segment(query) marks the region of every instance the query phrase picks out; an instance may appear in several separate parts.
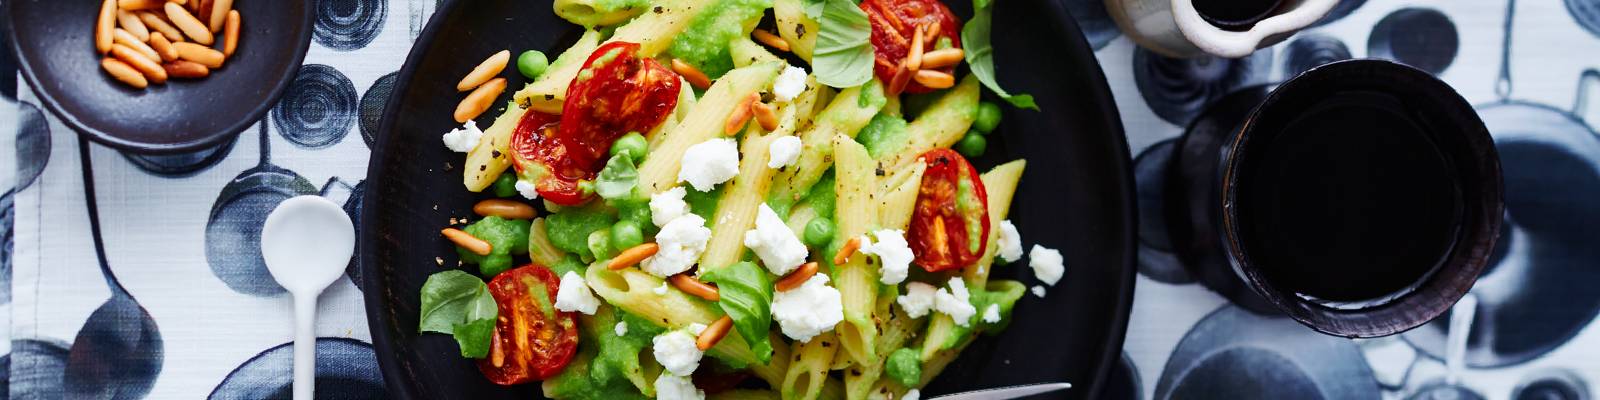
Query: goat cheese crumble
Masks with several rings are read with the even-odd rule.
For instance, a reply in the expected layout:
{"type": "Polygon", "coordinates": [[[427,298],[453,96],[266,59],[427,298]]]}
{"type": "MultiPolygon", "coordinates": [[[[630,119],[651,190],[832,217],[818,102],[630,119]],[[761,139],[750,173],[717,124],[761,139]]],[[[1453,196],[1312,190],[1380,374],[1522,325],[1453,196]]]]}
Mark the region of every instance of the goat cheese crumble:
{"type": "Polygon", "coordinates": [[[900,400],[920,400],[920,394],[919,390],[915,389],[910,389],[903,395],[902,395],[900,400]]]}
{"type": "Polygon", "coordinates": [[[803,68],[791,66],[786,66],[785,70],[777,77],[773,85],[773,95],[778,102],[787,102],[792,100],[805,90],[807,74],[803,68]]]}
{"type": "Polygon", "coordinates": [[[935,298],[935,293],[939,290],[930,284],[919,282],[911,282],[906,285],[907,293],[896,298],[896,300],[905,311],[907,316],[911,318],[919,318],[926,315],[934,308],[935,298]]]}
{"type": "Polygon", "coordinates": [[[804,263],[808,255],[808,250],[795,234],[775,212],[763,202],[759,207],[754,229],[747,231],[744,236],[743,244],[758,256],[766,268],[776,276],[784,276],[804,263]]]}
{"type": "Polygon", "coordinates": [[[1029,252],[1029,265],[1033,270],[1036,278],[1045,283],[1052,286],[1060,280],[1064,272],[1063,257],[1057,250],[1051,249],[1038,245],[1034,245],[1029,252]]]}
{"type": "Polygon", "coordinates": [[[999,249],[999,255],[1001,259],[1007,263],[1015,262],[1016,260],[1020,259],[1023,253],[1023,249],[1020,237],[1016,227],[1008,220],[1003,220],[1000,225],[1000,233],[997,242],[999,249]]]}
{"type": "Polygon", "coordinates": [[[826,285],[829,280],[828,275],[819,273],[814,275],[799,287],[786,291],[777,292],[774,296],[771,312],[774,320],[778,321],[783,335],[802,342],[807,342],[816,335],[829,331],[843,319],[842,298],[840,292],[834,288],[826,285]]]}
{"type": "Polygon", "coordinates": [[[568,271],[562,277],[558,287],[554,307],[560,311],[573,312],[579,312],[589,315],[593,315],[601,303],[593,294],[583,277],[572,271],[568,271]]]}
{"type": "Polygon", "coordinates": [[[628,324],[624,321],[618,321],[614,327],[614,332],[616,336],[625,336],[628,332],[628,324]]]}
{"type": "Polygon", "coordinates": [[[1031,288],[1031,293],[1038,297],[1043,298],[1046,296],[1046,290],[1044,286],[1040,285],[1036,285],[1031,288]]]}
{"type": "Polygon", "coordinates": [[[681,330],[673,330],[657,336],[652,339],[653,354],[657,361],[672,375],[686,377],[692,374],[698,366],[703,354],[696,345],[696,337],[687,331],[681,330]]]}
{"type": "Polygon", "coordinates": [[[655,380],[656,396],[656,400],[702,400],[706,397],[704,391],[694,386],[693,381],[688,378],[667,373],[663,373],[655,380]]]}
{"type": "Polygon", "coordinates": [[[521,196],[529,200],[534,200],[538,198],[538,193],[536,187],[533,183],[519,179],[514,185],[515,188],[521,196]]]}
{"type": "Polygon", "coordinates": [[[476,124],[476,122],[469,120],[460,128],[454,129],[443,135],[442,140],[447,148],[452,151],[464,153],[469,152],[480,142],[483,132],[476,124]]]}
{"type": "Polygon", "coordinates": [[[663,226],[680,216],[691,213],[685,200],[686,190],[680,186],[668,190],[652,194],[649,203],[649,207],[652,213],[652,223],[659,227],[663,226]]]}
{"type": "Polygon", "coordinates": [[[904,231],[883,229],[872,232],[877,241],[875,242],[863,235],[860,239],[859,251],[863,253],[878,256],[880,263],[880,283],[888,285],[895,285],[904,281],[908,277],[910,263],[914,260],[914,255],[904,237],[904,231]]]}
{"type": "Polygon", "coordinates": [[[661,228],[655,237],[659,249],[656,254],[642,261],[641,266],[644,271],[663,278],[684,272],[693,266],[707,245],[711,232],[706,226],[703,218],[694,214],[687,214],[674,219],[661,228]]]}
{"type": "Polygon", "coordinates": [[[767,166],[774,169],[783,168],[792,165],[797,161],[803,147],[803,143],[798,137],[792,136],[784,136],[773,141],[769,146],[769,158],[767,166]]]}
{"type": "Polygon", "coordinates": [[[981,317],[983,322],[992,324],[1000,322],[1001,320],[1000,308],[998,304],[990,304],[984,311],[981,317]]]}
{"type": "Polygon", "coordinates": [[[693,145],[686,150],[683,156],[677,182],[686,182],[696,190],[702,192],[707,192],[713,190],[715,185],[723,183],[735,177],[738,173],[739,155],[736,142],[730,138],[715,138],[693,145]]]}
{"type": "Polygon", "coordinates": [[[942,289],[934,294],[934,309],[951,317],[958,326],[969,326],[972,318],[977,311],[970,301],[970,293],[961,277],[955,277],[950,280],[948,289],[942,289]]]}

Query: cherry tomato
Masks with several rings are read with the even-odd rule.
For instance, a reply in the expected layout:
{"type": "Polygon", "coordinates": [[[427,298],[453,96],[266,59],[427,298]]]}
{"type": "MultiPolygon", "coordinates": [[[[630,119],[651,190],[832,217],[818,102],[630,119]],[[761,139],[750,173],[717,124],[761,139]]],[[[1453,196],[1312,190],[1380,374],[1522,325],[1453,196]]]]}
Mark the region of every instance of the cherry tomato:
{"type": "Polygon", "coordinates": [[[618,138],[630,132],[648,132],[661,123],[677,104],[680,81],[674,73],[653,59],[637,57],[638,43],[614,42],[600,47],[591,55],[569,87],[561,116],[527,111],[513,135],[513,155],[518,172],[533,181],[541,196],[555,204],[576,205],[585,201],[593,194],[582,189],[581,182],[593,180],[606,161],[609,149],[618,138]]]}
{"type": "MultiPolygon", "coordinates": [[[[909,53],[917,26],[924,28],[924,52],[935,50],[935,46],[942,39],[948,39],[952,48],[961,48],[959,33],[961,29],[960,20],[939,0],[863,0],[859,5],[868,16],[872,29],[870,38],[876,54],[875,73],[880,82],[891,83],[909,53]]],[[[905,91],[911,93],[925,93],[933,90],[911,80],[905,87],[905,91]]],[[[955,69],[953,65],[935,70],[953,74],[955,69]]]]}
{"type": "Polygon", "coordinates": [[[990,232],[986,190],[975,168],[956,151],[941,148],[928,151],[920,157],[927,166],[921,185],[909,232],[910,246],[915,256],[915,262],[929,272],[936,272],[964,267],[977,261],[985,249],[983,245],[990,232]]]}
{"type": "Polygon", "coordinates": [[[512,385],[547,379],[561,372],[574,357],[579,339],[576,318],[573,313],[555,310],[554,305],[560,279],[546,267],[531,264],[498,274],[487,286],[497,304],[499,313],[489,355],[477,361],[481,372],[491,381],[500,385],[512,385]]]}

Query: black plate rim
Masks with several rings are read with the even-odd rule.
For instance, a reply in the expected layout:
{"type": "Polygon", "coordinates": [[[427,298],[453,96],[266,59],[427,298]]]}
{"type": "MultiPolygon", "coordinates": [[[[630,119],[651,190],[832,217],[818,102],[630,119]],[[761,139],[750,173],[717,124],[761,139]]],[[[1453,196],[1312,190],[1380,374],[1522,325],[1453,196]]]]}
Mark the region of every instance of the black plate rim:
{"type": "MultiPolygon", "coordinates": [[[[1121,188],[1114,194],[1119,204],[1135,204],[1135,187],[1132,169],[1132,158],[1121,117],[1107,80],[1093,49],[1079,29],[1077,22],[1060,0],[1048,0],[1049,5],[1062,23],[1058,29],[1068,32],[1079,48],[1086,49],[1090,56],[1087,63],[1091,90],[1086,96],[1094,99],[1100,110],[1101,121],[1107,128],[1115,165],[1110,170],[1121,188]]],[[[1114,317],[1096,358],[1095,375],[1090,382],[1074,382],[1075,388],[1087,388],[1086,399],[1099,398],[1111,368],[1120,360],[1134,297],[1137,271],[1137,207],[1128,207],[1119,219],[1122,231],[1118,280],[1114,317]]],[[[377,193],[387,177],[383,164],[387,160],[390,132],[394,131],[402,94],[408,90],[421,64],[419,59],[432,45],[446,19],[430,17],[428,23],[414,41],[386,102],[369,159],[367,181],[374,184],[369,190],[377,193]]],[[[393,339],[384,327],[388,321],[381,317],[390,311],[384,309],[386,292],[391,288],[383,284],[381,268],[371,265],[374,257],[359,257],[364,287],[363,296],[370,334],[375,349],[393,349],[393,339]]],[[[399,374],[407,368],[392,354],[378,350],[376,357],[388,391],[388,395],[398,399],[419,399],[412,386],[399,374]]],[[[357,254],[368,254],[377,249],[376,218],[362,218],[357,244],[357,254]]],[[[448,15],[465,2],[458,0],[445,0],[434,11],[434,16],[448,15]]],[[[379,205],[379,196],[363,196],[362,210],[375,210],[379,205]]]]}
{"type": "MultiPolygon", "coordinates": [[[[143,154],[173,154],[188,153],[216,147],[234,138],[246,129],[258,122],[264,123],[263,118],[267,112],[276,106],[280,97],[297,74],[289,73],[279,77],[268,94],[241,119],[219,130],[206,134],[195,140],[175,143],[147,143],[123,139],[114,134],[91,128],[61,106],[61,99],[48,90],[38,90],[39,80],[33,67],[33,63],[41,60],[33,60],[25,56],[15,30],[15,9],[22,2],[14,0],[6,4],[7,20],[3,25],[7,35],[9,48],[27,85],[45,107],[71,129],[97,143],[125,151],[143,154]]],[[[309,50],[316,14],[315,10],[308,9],[301,23],[305,28],[297,41],[289,65],[302,66],[309,50]]]]}

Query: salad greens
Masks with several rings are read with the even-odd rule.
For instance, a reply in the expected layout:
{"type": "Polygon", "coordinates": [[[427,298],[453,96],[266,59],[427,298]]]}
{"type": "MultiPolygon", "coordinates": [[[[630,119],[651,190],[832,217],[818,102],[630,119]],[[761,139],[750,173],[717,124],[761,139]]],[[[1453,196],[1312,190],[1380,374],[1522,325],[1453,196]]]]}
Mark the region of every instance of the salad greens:
{"type": "Polygon", "coordinates": [[[487,355],[491,344],[495,323],[498,313],[496,302],[481,279],[459,270],[448,270],[431,275],[425,282],[421,290],[419,332],[433,332],[453,335],[459,345],[462,356],[469,358],[481,358],[487,355]]]}
{"type": "Polygon", "coordinates": [[[610,158],[603,169],[599,172],[596,181],[596,193],[601,197],[607,199],[615,199],[631,197],[638,182],[639,175],[632,157],[626,153],[622,153],[610,158]]]}
{"type": "Polygon", "coordinates": [[[820,26],[812,61],[817,82],[836,88],[847,88],[863,84],[872,78],[875,54],[870,43],[871,27],[866,13],[850,0],[823,0],[819,21],[820,26]]]}
{"type": "Polygon", "coordinates": [[[492,277],[511,268],[513,263],[513,255],[528,254],[529,233],[531,222],[527,220],[513,220],[492,216],[488,216],[465,227],[463,231],[491,244],[492,248],[490,255],[482,256],[457,246],[456,250],[462,262],[478,265],[480,274],[486,277],[492,277]]]}
{"type": "Polygon", "coordinates": [[[961,33],[961,39],[964,49],[965,59],[969,65],[972,73],[981,82],[998,96],[1017,107],[1039,111],[1031,95],[1023,94],[1012,95],[1000,87],[996,80],[993,59],[993,49],[991,45],[992,12],[990,0],[974,0],[974,15],[964,26],[961,33]]]}
{"type": "Polygon", "coordinates": [[[725,313],[732,318],[736,330],[747,342],[758,359],[764,363],[769,362],[773,352],[768,333],[773,322],[770,309],[773,298],[773,282],[769,274],[761,267],[749,261],[743,261],[721,268],[704,270],[701,280],[717,284],[720,297],[718,304],[725,313]]]}

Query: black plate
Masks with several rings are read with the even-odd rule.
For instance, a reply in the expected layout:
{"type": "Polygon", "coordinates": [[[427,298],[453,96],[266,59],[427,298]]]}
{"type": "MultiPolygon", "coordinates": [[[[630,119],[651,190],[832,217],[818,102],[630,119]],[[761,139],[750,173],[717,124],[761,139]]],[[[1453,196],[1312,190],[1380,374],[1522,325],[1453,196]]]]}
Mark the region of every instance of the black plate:
{"type": "Polygon", "coordinates": [[[46,107],[73,129],[100,143],[136,153],[186,153],[217,146],[259,120],[273,105],[295,74],[308,50],[314,14],[309,1],[237,1],[234,6],[242,15],[239,48],[223,67],[200,81],[176,79],[142,90],[132,89],[111,78],[99,66],[101,56],[94,49],[94,24],[101,2],[88,0],[9,0],[10,38],[24,77],[46,107]]]}
{"type": "MultiPolygon", "coordinates": [[[[1119,356],[1134,284],[1134,206],[1131,164],[1117,111],[1093,53],[1060,3],[1053,1],[1004,1],[997,4],[994,36],[996,63],[1005,87],[1035,95],[1044,111],[1007,110],[987,156],[974,162],[985,169],[1005,160],[1024,158],[1030,161],[1011,213],[1025,241],[1059,249],[1068,258],[1065,278],[1043,299],[1028,295],[1019,303],[1010,329],[997,338],[979,339],[926,391],[931,394],[1025,383],[1066,380],[1078,386],[1058,397],[1091,398],[1119,356]]],[[[460,358],[456,343],[446,335],[417,333],[420,287],[428,275],[441,270],[434,257],[453,267],[455,254],[437,232],[452,216],[469,217],[472,203],[484,197],[461,189],[462,154],[447,151],[438,137],[456,125],[450,116],[460,97],[453,84],[482,58],[500,49],[539,49],[553,55],[575,40],[580,29],[554,16],[550,7],[521,0],[452,1],[439,9],[412,50],[384,115],[369,169],[369,187],[359,245],[372,338],[392,396],[399,398],[534,398],[538,385],[498,388],[482,377],[472,361],[460,358]]],[[[998,269],[996,276],[1037,284],[1024,263],[998,269]]],[[[966,1],[950,1],[958,15],[971,15],[966,1]]],[[[510,87],[522,87],[524,79],[509,71],[510,87]]]]}

